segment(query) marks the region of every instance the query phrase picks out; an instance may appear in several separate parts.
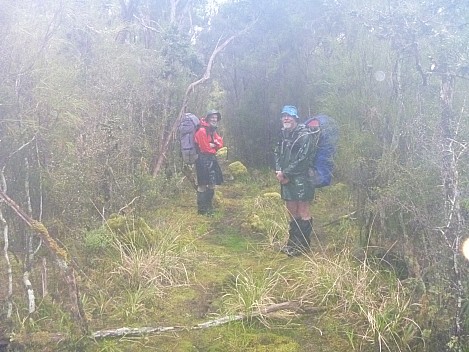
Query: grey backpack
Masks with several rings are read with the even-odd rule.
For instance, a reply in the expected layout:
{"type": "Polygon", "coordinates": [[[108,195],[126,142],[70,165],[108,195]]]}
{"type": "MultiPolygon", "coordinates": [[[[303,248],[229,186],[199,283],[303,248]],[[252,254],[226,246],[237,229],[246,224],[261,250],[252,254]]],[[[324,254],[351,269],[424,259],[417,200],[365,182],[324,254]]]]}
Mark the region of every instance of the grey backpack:
{"type": "Polygon", "coordinates": [[[178,130],[179,134],[181,153],[183,161],[187,164],[194,164],[198,157],[198,151],[194,139],[195,132],[198,130],[200,121],[198,117],[191,113],[185,113],[181,120],[178,130]]]}

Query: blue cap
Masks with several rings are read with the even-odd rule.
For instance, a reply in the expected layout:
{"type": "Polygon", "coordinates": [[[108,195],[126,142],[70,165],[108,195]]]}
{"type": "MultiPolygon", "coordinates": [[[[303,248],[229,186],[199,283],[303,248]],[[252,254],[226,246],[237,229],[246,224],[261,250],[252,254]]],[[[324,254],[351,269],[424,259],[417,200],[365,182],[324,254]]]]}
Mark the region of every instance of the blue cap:
{"type": "Polygon", "coordinates": [[[287,114],[296,118],[296,119],[300,118],[298,116],[297,108],[295,106],[289,105],[287,105],[283,107],[281,114],[287,114]]]}

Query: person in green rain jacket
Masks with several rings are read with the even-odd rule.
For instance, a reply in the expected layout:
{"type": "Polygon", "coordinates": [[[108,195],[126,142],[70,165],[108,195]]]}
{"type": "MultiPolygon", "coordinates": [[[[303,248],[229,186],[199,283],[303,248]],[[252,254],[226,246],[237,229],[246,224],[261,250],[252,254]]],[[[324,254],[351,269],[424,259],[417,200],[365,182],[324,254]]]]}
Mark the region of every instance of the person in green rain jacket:
{"type": "Polygon", "coordinates": [[[314,196],[314,182],[312,182],[312,177],[309,171],[317,149],[318,133],[299,123],[297,108],[291,105],[287,105],[283,107],[281,114],[282,124],[282,135],[274,151],[275,157],[276,176],[281,188],[281,196],[285,203],[290,216],[289,231],[289,236],[287,244],[282,248],[282,252],[290,256],[295,256],[305,252],[309,248],[312,230],[312,217],[310,211],[310,203],[314,196]]]}

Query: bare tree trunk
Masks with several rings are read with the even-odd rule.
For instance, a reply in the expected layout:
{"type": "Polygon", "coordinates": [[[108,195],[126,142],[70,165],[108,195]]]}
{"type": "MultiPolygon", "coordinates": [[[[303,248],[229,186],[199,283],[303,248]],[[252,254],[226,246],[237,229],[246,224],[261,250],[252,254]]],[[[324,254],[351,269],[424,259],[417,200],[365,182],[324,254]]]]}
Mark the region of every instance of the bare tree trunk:
{"type": "MultiPolygon", "coordinates": [[[[35,302],[35,294],[33,286],[31,282],[31,278],[32,264],[34,261],[34,257],[33,242],[34,234],[28,231],[25,235],[25,250],[23,272],[23,283],[25,287],[27,293],[28,303],[28,313],[30,314],[34,313],[36,309],[35,302]]],[[[30,172],[29,173],[30,167],[27,155],[24,159],[25,163],[25,173],[24,186],[25,190],[27,207],[28,215],[32,217],[32,207],[30,193],[30,186],[29,182],[30,172]]]]}
{"type": "MultiPolygon", "coordinates": [[[[1,207],[0,208],[0,222],[3,226],[4,254],[6,265],[7,278],[8,282],[7,288],[6,305],[7,313],[6,318],[9,319],[12,317],[12,313],[13,305],[12,301],[13,291],[13,280],[12,267],[10,262],[8,253],[9,247],[9,229],[8,224],[3,215],[1,207]]],[[[0,189],[2,190],[6,190],[6,182],[3,171],[2,169],[0,173],[1,184],[0,189]]]]}
{"type": "Polygon", "coordinates": [[[170,22],[171,24],[175,23],[176,19],[177,7],[180,0],[170,0],[170,8],[171,6],[170,15],[170,22]]]}
{"type": "Polygon", "coordinates": [[[45,298],[48,294],[48,277],[47,264],[47,260],[44,256],[42,259],[41,277],[42,289],[42,298],[45,298]]]}
{"type": "Polygon", "coordinates": [[[455,351],[462,352],[462,346],[461,339],[463,335],[462,304],[464,294],[460,269],[461,256],[459,251],[462,237],[462,233],[464,221],[461,211],[460,202],[460,194],[458,165],[460,156],[465,149],[464,145],[458,143],[455,131],[457,124],[453,110],[453,95],[455,83],[455,76],[448,74],[442,75],[442,81],[440,93],[440,100],[442,109],[440,122],[441,132],[441,143],[443,151],[442,160],[442,177],[444,189],[444,208],[445,214],[444,225],[440,230],[447,244],[452,252],[453,262],[453,286],[456,302],[454,324],[451,335],[455,342],[455,351]]]}

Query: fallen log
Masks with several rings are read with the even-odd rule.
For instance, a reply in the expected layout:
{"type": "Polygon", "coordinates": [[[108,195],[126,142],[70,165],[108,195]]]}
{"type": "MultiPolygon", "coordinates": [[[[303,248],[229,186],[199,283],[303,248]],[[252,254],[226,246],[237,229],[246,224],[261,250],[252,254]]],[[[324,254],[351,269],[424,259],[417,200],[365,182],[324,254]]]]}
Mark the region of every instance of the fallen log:
{"type": "Polygon", "coordinates": [[[114,337],[133,336],[133,337],[151,334],[156,334],[168,332],[177,332],[204,329],[223,325],[232,322],[242,320],[259,316],[282,310],[294,310],[296,311],[300,309],[300,303],[298,302],[289,301],[277,304],[274,304],[260,309],[259,311],[249,315],[241,314],[226,316],[189,327],[178,326],[170,327],[159,327],[121,328],[97,331],[91,334],[93,339],[102,339],[110,337],[114,337]]]}
{"type": "MultiPolygon", "coordinates": [[[[137,337],[151,335],[155,335],[163,333],[173,333],[205,329],[220,326],[232,322],[256,317],[283,310],[291,310],[305,312],[309,314],[325,310],[324,308],[312,307],[303,307],[301,303],[296,301],[290,301],[272,305],[259,309],[259,311],[249,315],[243,314],[239,314],[221,317],[216,319],[194,325],[189,327],[183,326],[169,326],[130,328],[126,327],[113,329],[101,330],[90,334],[89,337],[95,340],[102,340],[108,338],[137,337]]],[[[3,340],[9,343],[15,343],[21,345],[45,346],[49,343],[57,344],[69,340],[70,336],[59,333],[49,333],[39,332],[34,334],[17,334],[13,338],[5,336],[3,340]]]]}

